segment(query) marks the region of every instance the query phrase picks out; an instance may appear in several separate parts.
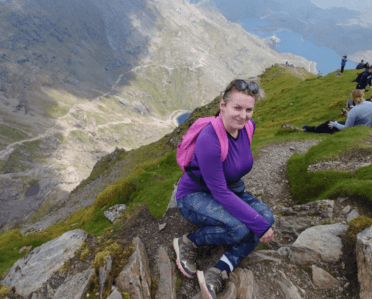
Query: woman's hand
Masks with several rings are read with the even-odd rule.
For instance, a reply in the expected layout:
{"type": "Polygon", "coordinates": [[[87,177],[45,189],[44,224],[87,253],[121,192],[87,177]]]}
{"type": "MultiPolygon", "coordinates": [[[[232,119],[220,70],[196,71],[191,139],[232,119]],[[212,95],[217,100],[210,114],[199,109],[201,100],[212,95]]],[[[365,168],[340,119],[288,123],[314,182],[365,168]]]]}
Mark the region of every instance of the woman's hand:
{"type": "Polygon", "coordinates": [[[260,242],[268,243],[269,242],[273,239],[274,235],[272,228],[271,228],[260,238],[260,242]]]}
{"type": "Polygon", "coordinates": [[[333,127],[333,123],[331,120],[328,124],[328,126],[331,130],[333,127]]]}

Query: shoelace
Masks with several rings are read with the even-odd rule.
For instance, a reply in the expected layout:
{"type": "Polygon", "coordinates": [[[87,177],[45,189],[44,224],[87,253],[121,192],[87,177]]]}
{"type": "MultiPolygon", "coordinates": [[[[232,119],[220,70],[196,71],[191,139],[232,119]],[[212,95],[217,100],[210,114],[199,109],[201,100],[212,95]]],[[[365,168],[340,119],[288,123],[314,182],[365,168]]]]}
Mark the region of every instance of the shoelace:
{"type": "Polygon", "coordinates": [[[196,250],[189,245],[188,244],[184,246],[181,252],[183,253],[181,254],[186,254],[187,252],[187,258],[188,262],[193,263],[195,263],[196,262],[197,254],[196,250]]]}
{"type": "Polygon", "coordinates": [[[196,262],[197,254],[196,250],[194,249],[190,249],[188,255],[188,260],[190,263],[194,263],[196,262]]]}
{"type": "Polygon", "coordinates": [[[207,281],[208,279],[208,284],[215,286],[215,292],[216,294],[219,293],[222,288],[222,282],[221,273],[214,272],[213,272],[208,273],[207,281]]]}

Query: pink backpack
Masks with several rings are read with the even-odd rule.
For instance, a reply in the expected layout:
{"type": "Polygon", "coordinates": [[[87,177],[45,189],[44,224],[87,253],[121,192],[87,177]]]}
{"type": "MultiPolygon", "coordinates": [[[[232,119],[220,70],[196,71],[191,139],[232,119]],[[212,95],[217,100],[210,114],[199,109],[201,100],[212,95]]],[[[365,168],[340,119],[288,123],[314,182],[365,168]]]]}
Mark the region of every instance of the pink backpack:
{"type": "MultiPolygon", "coordinates": [[[[211,123],[216,133],[220,143],[221,149],[221,159],[223,163],[227,157],[228,151],[228,136],[221,118],[219,117],[212,117],[200,118],[194,122],[192,126],[188,129],[187,133],[183,136],[181,144],[177,146],[177,162],[184,172],[186,172],[185,168],[190,164],[194,153],[195,145],[197,138],[200,133],[207,125],[211,123]]],[[[254,129],[252,121],[250,119],[245,125],[246,132],[250,143],[252,139],[254,129]]]]}

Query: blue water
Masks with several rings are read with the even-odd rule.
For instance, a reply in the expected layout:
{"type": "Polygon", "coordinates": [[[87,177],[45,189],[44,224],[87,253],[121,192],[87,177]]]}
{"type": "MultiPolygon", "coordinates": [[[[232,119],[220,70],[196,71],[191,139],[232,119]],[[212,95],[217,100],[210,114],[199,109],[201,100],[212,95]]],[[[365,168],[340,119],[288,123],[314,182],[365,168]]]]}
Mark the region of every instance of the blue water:
{"type": "Polygon", "coordinates": [[[30,197],[35,195],[39,192],[40,188],[39,186],[30,186],[27,190],[25,195],[26,197],[30,197]]]}
{"type": "MultiPolygon", "coordinates": [[[[340,56],[333,50],[324,46],[318,46],[310,41],[305,39],[301,34],[296,33],[284,30],[268,34],[258,31],[257,25],[268,25],[269,23],[258,18],[247,18],[243,20],[242,27],[249,32],[263,38],[267,38],[274,35],[280,39],[280,41],[277,45],[276,50],[282,53],[289,53],[304,57],[308,60],[316,62],[317,64],[316,68],[324,75],[341,68],[341,62],[342,56],[340,56]]],[[[344,69],[354,69],[358,63],[348,60],[344,69]]]]}
{"type": "Polygon", "coordinates": [[[181,124],[185,121],[190,114],[191,113],[185,113],[181,115],[177,118],[178,123],[181,124]]]}

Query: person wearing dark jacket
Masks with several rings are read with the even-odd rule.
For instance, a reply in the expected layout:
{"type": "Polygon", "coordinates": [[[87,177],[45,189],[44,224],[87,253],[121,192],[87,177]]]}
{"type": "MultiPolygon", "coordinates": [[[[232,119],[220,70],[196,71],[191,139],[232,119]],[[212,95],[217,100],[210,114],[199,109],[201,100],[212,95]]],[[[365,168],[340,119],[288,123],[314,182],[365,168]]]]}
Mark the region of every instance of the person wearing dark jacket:
{"type": "Polygon", "coordinates": [[[356,89],[362,89],[364,90],[367,85],[371,86],[372,72],[372,66],[367,69],[369,70],[365,70],[362,74],[358,82],[358,86],[357,84],[356,89]]]}
{"type": "Polygon", "coordinates": [[[364,60],[360,60],[362,61],[356,66],[356,69],[361,69],[365,68],[365,65],[364,60]]]}
{"type": "Polygon", "coordinates": [[[344,56],[343,57],[341,61],[341,73],[343,73],[345,65],[346,65],[347,59],[346,60],[347,56],[346,55],[344,56]]]}

